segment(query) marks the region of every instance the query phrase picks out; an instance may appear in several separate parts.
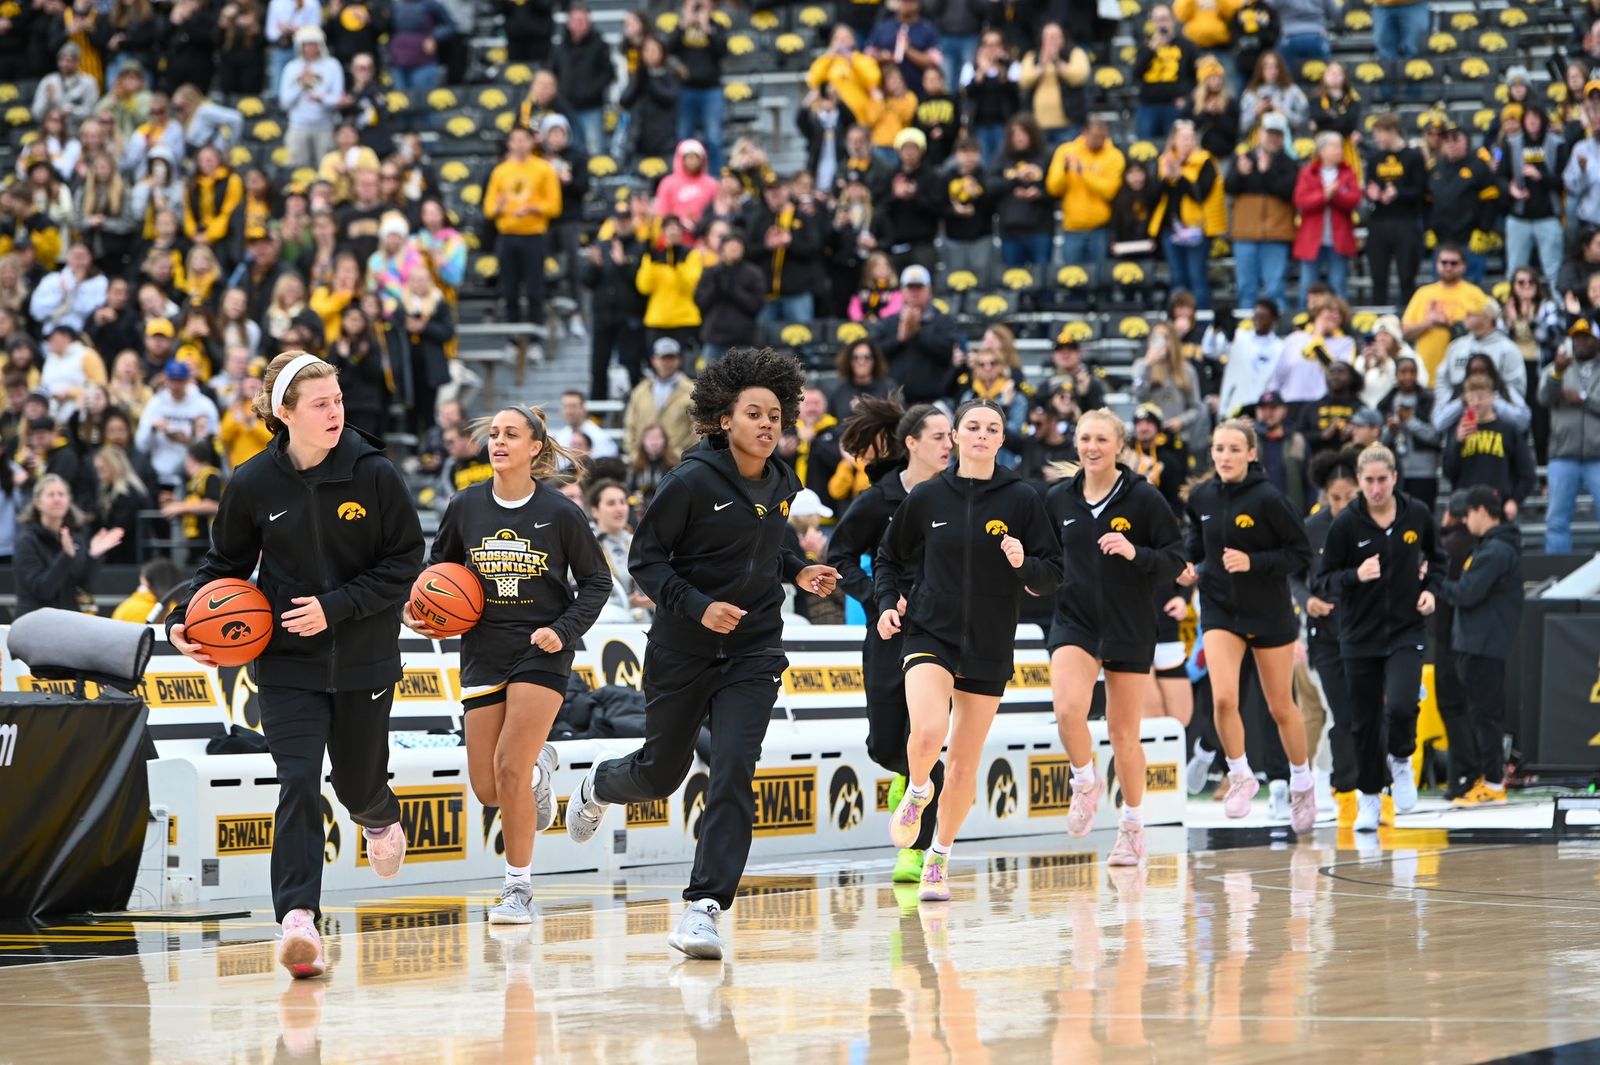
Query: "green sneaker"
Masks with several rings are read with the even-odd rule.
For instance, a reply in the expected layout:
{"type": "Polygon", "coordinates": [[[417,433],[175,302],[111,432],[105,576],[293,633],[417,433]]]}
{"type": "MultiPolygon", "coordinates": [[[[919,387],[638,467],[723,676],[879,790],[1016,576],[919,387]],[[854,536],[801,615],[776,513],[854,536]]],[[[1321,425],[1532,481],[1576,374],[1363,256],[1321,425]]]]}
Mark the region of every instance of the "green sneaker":
{"type": "Polygon", "coordinates": [[[924,851],[913,848],[907,848],[899,851],[897,860],[892,877],[893,883],[920,883],[924,859],[924,851]]]}
{"type": "Polygon", "coordinates": [[[897,809],[908,784],[908,778],[901,774],[893,774],[887,796],[887,802],[888,808],[891,812],[897,809]]]}

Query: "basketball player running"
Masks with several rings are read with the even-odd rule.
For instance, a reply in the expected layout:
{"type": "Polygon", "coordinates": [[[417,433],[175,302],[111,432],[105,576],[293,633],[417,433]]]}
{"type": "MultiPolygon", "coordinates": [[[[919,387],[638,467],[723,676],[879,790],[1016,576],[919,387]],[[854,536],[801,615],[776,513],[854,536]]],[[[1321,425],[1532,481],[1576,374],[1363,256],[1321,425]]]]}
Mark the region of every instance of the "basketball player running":
{"type": "MultiPolygon", "coordinates": [[[[854,501],[838,523],[830,540],[828,560],[838,571],[845,591],[871,610],[876,601],[871,578],[861,565],[862,555],[874,555],[893,516],[911,489],[947,468],[950,450],[950,420],[933,405],[921,404],[904,411],[896,400],[863,397],[841,432],[840,444],[851,455],[874,458],[868,469],[874,483],[854,501]]],[[[873,760],[894,775],[889,798],[891,808],[899,804],[909,770],[905,755],[909,729],[899,634],[886,640],[869,624],[861,654],[868,720],[867,750],[873,760]]],[[[919,883],[925,852],[932,838],[933,824],[929,818],[911,847],[901,850],[891,878],[896,882],[919,883]]],[[[942,784],[945,767],[936,761],[929,776],[936,795],[942,784]]]]}
{"type": "MultiPolygon", "coordinates": [[[[490,924],[527,924],[532,922],[530,872],[535,836],[554,821],[553,774],[560,762],[547,735],[564,699],[577,640],[593,625],[611,592],[611,572],[583,510],[542,479],[555,477],[563,459],[570,467],[572,457],[550,437],[542,410],[512,404],[473,428],[486,443],[493,477],[454,496],[442,517],[427,564],[462,563],[476,573],[484,585],[485,605],[480,621],[461,638],[461,677],[469,778],[480,803],[500,809],[507,864],[500,903],[489,911],[490,924]]],[[[408,602],[404,615],[405,624],[431,638],[442,638],[414,615],[408,602]]]]}
{"type": "Polygon", "coordinates": [[[1049,634],[1053,695],[1059,732],[1071,761],[1073,795],[1066,824],[1069,834],[1082,837],[1090,832],[1106,782],[1096,771],[1088,718],[1098,676],[1103,669],[1106,683],[1106,721],[1124,799],[1118,834],[1107,861],[1110,866],[1137,866],[1144,853],[1142,801],[1146,784],[1140,724],[1152,681],[1151,671],[1160,628],[1155,595],[1184,569],[1183,545],[1175,515],[1158,489],[1117,460],[1126,443],[1127,428],[1116,414],[1101,408],[1083,414],[1074,434],[1081,467],[1071,479],[1059,482],[1046,494],[1046,507],[1063,548],[1063,578],[1049,634]]]}
{"type": "Polygon", "coordinates": [[[909,848],[920,834],[922,814],[934,798],[931,772],[948,735],[948,762],[939,800],[935,834],[924,859],[919,895],[924,902],[949,900],[948,864],[953,844],[975,800],[977,772],[984,744],[1012,670],[1021,596],[1053,594],[1060,582],[1060,546],[1038,494],[1011,471],[995,464],[1004,441],[1005,421],[997,403],[975,399],[957,409],[954,438],[959,464],[916,487],[900,506],[878,551],[875,581],[879,637],[887,641],[903,630],[902,651],[910,729],[907,745],[908,787],[891,817],[890,834],[895,847],[909,848]]]}
{"type": "MultiPolygon", "coordinates": [[[[272,892],[276,918],[283,923],[277,958],[298,979],[327,971],[317,922],[325,843],[321,796],[324,750],[331,761],[333,790],[364,835],[367,856],[379,878],[394,878],[407,851],[398,799],[388,784],[388,726],[395,685],[402,675],[399,641],[401,609],[422,561],[423,537],[410,491],[378,442],[346,424],[336,369],[313,354],[289,351],[272,360],[255,411],[275,434],[267,449],[239,467],[222,492],[209,550],[189,590],[174,597],[186,605],[196,590],[218,578],[248,579],[260,562],[259,586],[279,619],[267,647],[253,665],[262,727],[280,784],[271,859],[272,892]]],[[[172,646],[201,664],[214,665],[202,646],[186,640],[182,610],[174,610],[166,622],[172,646]]]]}
{"type": "Polygon", "coordinates": [[[1425,644],[1424,618],[1434,612],[1436,592],[1446,571],[1430,507],[1398,491],[1394,454],[1382,444],[1371,444],[1360,453],[1357,470],[1361,495],[1332,522],[1312,587],[1317,596],[1337,604],[1340,647],[1348,688],[1357,771],[1356,831],[1377,831],[1382,813],[1382,789],[1388,781],[1396,812],[1412,810],[1417,800],[1411,757],[1415,749],[1419,692],[1425,644]]]}
{"type": "Polygon", "coordinates": [[[1288,499],[1272,485],[1257,462],[1257,438],[1249,421],[1229,419],[1213,432],[1211,454],[1216,476],[1193,487],[1187,503],[1187,552],[1190,563],[1179,580],[1185,584],[1199,583],[1202,638],[1211,684],[1214,723],[1228,766],[1228,790],[1223,810],[1230,819],[1246,817],[1259,784],[1249,766],[1239,702],[1240,673],[1246,651],[1252,652],[1269,708],[1290,765],[1290,823],[1297,833],[1309,832],[1314,826],[1316,805],[1303,722],[1293,698],[1293,663],[1299,632],[1288,580],[1307,566],[1311,554],[1303,523],[1288,499]]]}
{"type": "Polygon", "coordinates": [[[662,481],[635,531],[629,569],[639,587],[657,604],[642,666],[647,728],[643,747],[625,758],[597,761],[568,803],[567,832],[579,844],[593,838],[610,804],[650,801],[671,795],[688,775],[699,730],[709,715],[711,732],[710,776],[684,912],[668,943],[692,958],[722,958],[723,948],[716,917],[731,906],[748,856],[755,814],[752,780],[787,661],[783,651],[783,580],[822,597],[831,593],[839,576],[832,567],[811,564],[783,546],[789,506],[801,486],[790,467],[772,457],[781,434],[796,423],[805,374],[797,359],[767,349],[735,348],[699,374],[691,398],[692,417],[702,439],[662,481]]]}

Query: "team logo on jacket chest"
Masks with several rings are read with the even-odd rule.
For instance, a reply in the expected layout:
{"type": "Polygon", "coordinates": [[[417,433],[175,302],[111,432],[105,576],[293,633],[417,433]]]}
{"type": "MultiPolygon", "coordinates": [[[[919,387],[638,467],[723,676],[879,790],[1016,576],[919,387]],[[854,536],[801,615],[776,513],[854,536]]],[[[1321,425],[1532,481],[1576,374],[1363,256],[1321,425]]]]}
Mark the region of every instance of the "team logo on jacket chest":
{"type": "Polygon", "coordinates": [[[356,501],[348,501],[340,504],[336,511],[337,515],[341,520],[354,522],[363,518],[367,515],[366,508],[356,501]]]}
{"type": "MultiPolygon", "coordinates": [[[[777,509],[780,514],[786,518],[789,514],[789,504],[787,500],[779,502],[777,509]]],[[[755,504],[755,509],[758,519],[764,519],[768,512],[768,508],[761,504],[755,504]]]]}
{"type": "Polygon", "coordinates": [[[984,528],[986,533],[993,536],[1002,536],[1009,533],[1009,529],[1006,523],[999,519],[993,519],[986,522],[984,528]]]}
{"type": "Polygon", "coordinates": [[[529,540],[521,537],[509,529],[502,529],[492,535],[484,538],[480,545],[469,550],[472,565],[484,579],[495,581],[499,597],[518,596],[522,579],[535,578],[545,574],[547,566],[547,552],[535,550],[529,540]]]}
{"type": "Polygon", "coordinates": [[[1238,529],[1249,529],[1255,527],[1255,522],[1252,516],[1241,513],[1234,518],[1234,523],[1238,529]]]}
{"type": "Polygon", "coordinates": [[[1118,516],[1111,519],[1108,526],[1113,530],[1119,532],[1126,532],[1131,530],[1131,523],[1126,517],[1118,516]]]}
{"type": "Polygon", "coordinates": [[[1403,533],[1402,539],[1404,543],[1409,545],[1414,544],[1418,541],[1419,537],[1417,531],[1413,530],[1408,530],[1403,533]]]}

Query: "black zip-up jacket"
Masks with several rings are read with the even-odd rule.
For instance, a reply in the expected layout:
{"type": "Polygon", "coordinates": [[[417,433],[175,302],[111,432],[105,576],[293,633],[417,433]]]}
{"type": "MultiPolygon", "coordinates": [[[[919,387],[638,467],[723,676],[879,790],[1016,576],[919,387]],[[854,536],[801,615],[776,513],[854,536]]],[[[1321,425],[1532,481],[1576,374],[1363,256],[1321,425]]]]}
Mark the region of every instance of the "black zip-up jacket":
{"type": "Polygon", "coordinates": [[[1455,162],[1448,161],[1441,155],[1428,175],[1428,191],[1430,199],[1429,226],[1435,233],[1439,243],[1467,244],[1473,230],[1490,228],[1497,214],[1498,202],[1485,202],[1481,196],[1482,191],[1498,187],[1494,173],[1476,152],[1470,152],[1463,158],[1455,162]]]}
{"type": "Polygon", "coordinates": [[[1063,549],[1063,581],[1055,599],[1054,622],[1089,631],[1100,638],[1100,657],[1110,660],[1142,659],[1151,654],[1158,640],[1157,589],[1166,590],[1184,567],[1183,546],[1176,518],[1158,489],[1119,462],[1119,480],[1097,518],[1084,498],[1084,471],[1054,486],[1045,497],[1046,509],[1063,549]],[[1133,561],[1101,552],[1097,542],[1109,532],[1121,532],[1136,548],[1133,561]]]}
{"type": "Polygon", "coordinates": [[[1425,622],[1416,605],[1423,590],[1439,592],[1447,562],[1438,545],[1433,515],[1421,502],[1396,491],[1396,517],[1388,529],[1378,527],[1369,514],[1365,498],[1359,496],[1333,522],[1311,585],[1317,596],[1338,603],[1341,654],[1346,658],[1383,657],[1402,647],[1421,648],[1425,643],[1425,622]],[[1356,576],[1361,564],[1374,554],[1381,558],[1381,578],[1365,583],[1356,576]],[[1427,574],[1420,575],[1425,562],[1427,574]]]}
{"type": "Polygon", "coordinates": [[[1395,199],[1387,204],[1369,200],[1366,210],[1373,221],[1406,221],[1415,226],[1417,213],[1428,191],[1428,173],[1425,161],[1418,149],[1403,147],[1395,151],[1371,150],[1365,155],[1365,177],[1367,182],[1378,184],[1380,191],[1387,185],[1394,185],[1396,192],[1395,199]]]}
{"type": "MultiPolygon", "coordinates": [[[[258,585],[271,604],[276,619],[294,608],[293,597],[317,596],[329,627],[312,637],[296,635],[277,625],[266,649],[252,665],[258,686],[317,691],[374,691],[396,683],[402,674],[398,643],[402,606],[422,565],[424,543],[415,505],[402,477],[375,440],[347,426],[339,442],[319,466],[296,471],[287,452],[287,433],[279,433],[264,451],[239,467],[225,488],[212,528],[212,545],[189,587],[173,594],[174,601],[185,605],[202,586],[221,577],[248,579],[260,561],[258,585]]],[[[165,621],[168,631],[184,617],[177,609],[165,621]]]]}
{"type": "Polygon", "coordinates": [[[1520,505],[1534,487],[1536,479],[1536,459],[1526,433],[1515,429],[1507,420],[1496,418],[1491,421],[1478,422],[1478,428],[1463,440],[1457,440],[1452,426],[1443,454],[1442,470],[1453,486],[1462,487],[1484,484],[1496,488],[1504,499],[1511,499],[1520,505]]]}
{"type": "Polygon", "coordinates": [[[52,531],[36,521],[18,524],[13,560],[16,574],[16,619],[41,608],[52,608],[70,611],[78,611],[77,594],[80,588],[86,588],[100,567],[102,560],[91,557],[88,551],[89,536],[82,530],[74,530],[75,554],[69,558],[63,550],[59,531],[52,531]]]}
{"type": "Polygon", "coordinates": [[[913,243],[931,243],[936,239],[946,197],[944,180],[931,162],[925,159],[914,172],[907,172],[902,165],[896,173],[910,178],[915,184],[915,190],[909,198],[901,199],[893,196],[892,191],[881,212],[887,216],[893,243],[890,249],[895,254],[908,251],[913,243]]]}
{"type": "Polygon", "coordinates": [[[1275,635],[1293,633],[1297,628],[1288,580],[1310,563],[1311,551],[1302,520],[1286,496],[1272,484],[1259,464],[1251,464],[1243,480],[1231,484],[1216,477],[1194,486],[1187,503],[1186,552],[1199,574],[1202,625],[1206,628],[1224,628],[1248,635],[1275,635]],[[1223,567],[1222,554],[1227,547],[1249,554],[1252,567],[1246,572],[1230,573],[1223,567]]]}
{"type": "Polygon", "coordinates": [[[1041,154],[1019,158],[1004,154],[991,175],[990,181],[998,196],[996,221],[1002,238],[1050,231],[1056,202],[1044,192],[1049,160],[1041,154]],[[1026,181],[1019,172],[1025,163],[1037,168],[1037,177],[1026,181]],[[1029,199],[1016,194],[1025,187],[1033,189],[1039,194],[1029,199]]]}
{"type": "MultiPolygon", "coordinates": [[[[1326,503],[1319,503],[1304,521],[1308,541],[1315,557],[1320,559],[1334,518],[1332,511],[1326,503]]],[[[1337,651],[1339,627],[1339,609],[1335,603],[1335,611],[1323,617],[1314,617],[1306,610],[1308,644],[1315,646],[1327,645],[1337,651]]],[[[1311,588],[1312,574],[1308,569],[1291,578],[1291,590],[1297,606],[1305,611],[1307,601],[1314,593],[1311,588]]]]}
{"type": "Polygon", "coordinates": [[[874,339],[890,364],[890,376],[903,387],[906,404],[938,401],[952,394],[947,388],[950,376],[957,333],[953,318],[931,306],[923,313],[919,329],[902,342],[898,335],[904,311],[880,321],[874,331],[874,339]]]}
{"type": "MultiPolygon", "coordinates": [[[[904,464],[895,464],[852,502],[837,524],[830,539],[827,560],[840,574],[840,584],[846,593],[859,601],[870,615],[876,602],[873,578],[862,568],[860,560],[863,555],[875,556],[894,515],[908,495],[902,480],[904,464]]],[[[868,617],[869,630],[875,626],[876,618],[868,617]]]]}
{"type": "Polygon", "coordinates": [[[719,263],[705,269],[697,286],[695,298],[702,315],[701,337],[705,342],[722,345],[741,345],[753,343],[758,334],[758,318],[766,302],[767,284],[760,268],[745,259],[731,265],[719,263]]]}
{"type": "Polygon", "coordinates": [[[789,504],[800,489],[797,477],[786,463],[770,458],[762,481],[743,479],[724,440],[713,438],[690,447],[679,464],[662,479],[636,530],[629,558],[629,570],[639,588],[658,605],[648,639],[678,653],[716,659],[782,651],[783,582],[792,581],[808,562],[783,546],[789,504]],[[706,609],[719,600],[747,611],[731,634],[716,633],[700,624],[706,609]]]}
{"type": "Polygon", "coordinates": [[[666,52],[682,63],[684,70],[684,86],[693,89],[721,88],[721,64],[727,50],[725,33],[715,23],[711,23],[707,32],[694,27],[680,26],[670,34],[666,43],[666,52]]]}
{"type": "Polygon", "coordinates": [[[611,49],[599,33],[591,29],[582,41],[574,41],[569,30],[564,33],[560,47],[553,49],[552,62],[562,94],[575,109],[590,110],[602,107],[605,103],[607,91],[615,77],[611,49]]]}
{"type": "Polygon", "coordinates": [[[1060,547],[1041,498],[1013,472],[998,466],[990,480],[965,479],[950,469],[912,489],[896,513],[878,551],[874,583],[878,613],[896,607],[902,594],[908,602],[902,622],[905,633],[923,632],[959,649],[959,661],[952,664],[958,674],[985,681],[1011,677],[1017,624],[1025,588],[1042,597],[1053,594],[1061,582],[1060,547]],[[1000,548],[1001,538],[1008,533],[1022,542],[1026,556],[1021,567],[1013,569],[1000,548]]]}
{"type": "Polygon", "coordinates": [[[764,200],[751,200],[742,213],[748,260],[760,268],[771,294],[798,295],[815,290],[824,272],[823,259],[828,220],[821,212],[807,214],[798,203],[793,204],[788,232],[790,243],[781,249],[768,249],[765,244],[766,234],[780,223],[781,212],[774,212],[764,200]]]}
{"type": "Polygon", "coordinates": [[[1443,594],[1455,607],[1451,636],[1452,649],[1457,652],[1505,660],[1514,642],[1523,606],[1524,594],[1521,564],[1522,552],[1520,531],[1514,524],[1502,523],[1490,529],[1481,537],[1458,578],[1443,583],[1443,594]]]}

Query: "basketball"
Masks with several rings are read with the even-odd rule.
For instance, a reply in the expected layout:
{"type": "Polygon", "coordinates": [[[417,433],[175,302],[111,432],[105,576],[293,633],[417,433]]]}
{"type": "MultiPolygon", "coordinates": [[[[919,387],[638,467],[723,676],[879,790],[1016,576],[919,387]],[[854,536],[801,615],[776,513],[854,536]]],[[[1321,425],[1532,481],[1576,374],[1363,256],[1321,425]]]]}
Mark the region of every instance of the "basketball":
{"type": "Polygon", "coordinates": [[[410,602],[412,613],[435,631],[447,636],[459,636],[472,628],[480,618],[485,604],[485,597],[479,577],[467,567],[456,563],[439,563],[424,570],[414,583],[410,602]]]}
{"type": "Polygon", "coordinates": [[[252,661],[266,648],[273,630],[272,610],[267,598],[254,584],[242,579],[223,578],[204,585],[191,599],[185,614],[185,633],[189,640],[201,646],[221,666],[240,666],[252,661]]]}

